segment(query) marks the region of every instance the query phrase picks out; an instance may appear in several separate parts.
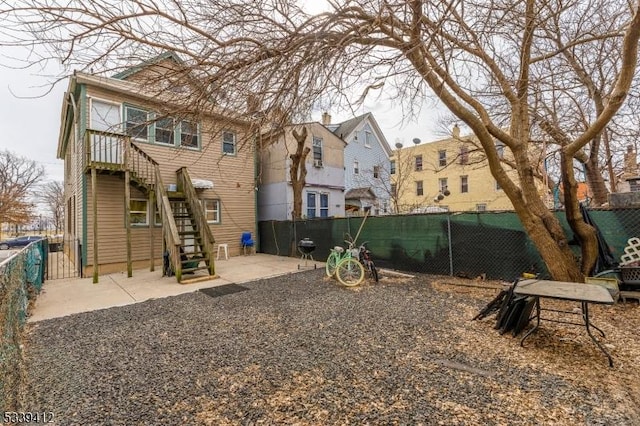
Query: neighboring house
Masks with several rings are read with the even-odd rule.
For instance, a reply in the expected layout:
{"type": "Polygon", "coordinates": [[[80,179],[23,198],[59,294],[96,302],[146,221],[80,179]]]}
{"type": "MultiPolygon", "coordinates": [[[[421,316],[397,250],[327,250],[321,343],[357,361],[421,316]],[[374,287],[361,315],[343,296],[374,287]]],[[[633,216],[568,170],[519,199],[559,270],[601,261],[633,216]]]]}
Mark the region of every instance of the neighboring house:
{"type": "Polygon", "coordinates": [[[372,215],[378,215],[390,213],[391,186],[389,157],[393,153],[384,135],[378,125],[372,113],[367,113],[338,124],[331,124],[331,116],[327,113],[323,113],[323,124],[337,136],[347,143],[344,154],[345,182],[345,209],[347,214],[360,215],[367,211],[372,215]]]}
{"type": "Polygon", "coordinates": [[[148,266],[152,269],[168,261],[179,282],[183,272],[214,273],[213,257],[214,243],[227,243],[230,253],[241,253],[240,240],[242,231],[256,232],[255,179],[254,149],[250,145],[240,150],[240,142],[247,139],[247,122],[218,114],[194,113],[182,101],[191,95],[188,73],[183,69],[181,60],[174,53],[168,53],[110,78],[77,72],[71,76],[63,104],[57,156],[65,161],[65,233],[80,243],[80,259],[73,253],[68,253],[81,268],[84,276],[92,274],[97,283],[98,275],[113,272],[148,266]]]}
{"type": "Polygon", "coordinates": [[[299,134],[305,126],[308,132],[305,145],[310,150],[306,158],[306,183],[302,195],[302,215],[306,218],[344,216],[344,184],[345,180],[344,165],[345,142],[319,123],[314,122],[287,126],[281,130],[262,135],[258,173],[258,220],[291,220],[293,208],[293,190],[290,176],[291,154],[296,152],[297,143],[291,132],[296,129],[299,134]]]}
{"type": "MultiPolygon", "coordinates": [[[[456,125],[451,138],[400,149],[394,152],[392,159],[393,168],[392,180],[394,187],[394,193],[398,194],[396,210],[400,213],[417,213],[429,211],[466,211],[513,210],[512,204],[491,173],[483,152],[477,149],[476,139],[474,135],[460,137],[459,130],[456,125]],[[405,175],[399,176],[398,170],[403,170],[405,175]]],[[[497,146],[499,155],[509,155],[502,144],[497,146]]],[[[541,179],[538,186],[542,196],[547,192],[541,179]]],[[[517,174],[513,169],[506,172],[515,178],[517,174]]]]}
{"type": "Polygon", "coordinates": [[[628,146],[627,151],[624,156],[624,170],[616,175],[616,193],[609,193],[609,205],[612,207],[636,207],[640,206],[640,168],[638,165],[637,154],[633,146],[628,146]]]}

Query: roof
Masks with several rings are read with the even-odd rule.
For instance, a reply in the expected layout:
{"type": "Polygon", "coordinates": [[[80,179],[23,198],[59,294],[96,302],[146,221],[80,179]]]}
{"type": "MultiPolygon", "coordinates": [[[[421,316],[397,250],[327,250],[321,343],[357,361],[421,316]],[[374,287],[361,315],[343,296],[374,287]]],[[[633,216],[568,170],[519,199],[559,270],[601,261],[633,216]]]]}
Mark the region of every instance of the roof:
{"type": "Polygon", "coordinates": [[[333,132],[335,134],[342,139],[346,139],[348,135],[350,135],[356,128],[359,124],[365,120],[367,116],[371,115],[371,113],[366,113],[362,115],[351,119],[341,123],[338,126],[333,132]]]}
{"type": "Polygon", "coordinates": [[[348,190],[345,194],[345,199],[377,199],[370,187],[363,187],[361,188],[355,188],[348,190]]]}
{"type": "Polygon", "coordinates": [[[159,55],[127,69],[112,76],[111,78],[123,80],[135,74],[153,64],[155,64],[167,59],[170,59],[178,64],[183,64],[184,62],[175,52],[167,51],[159,55]]]}
{"type": "Polygon", "coordinates": [[[365,121],[368,120],[376,133],[379,141],[382,147],[389,157],[392,153],[392,150],[372,113],[368,112],[341,123],[334,130],[330,129],[336,125],[325,126],[339,137],[344,140],[350,139],[350,135],[365,121]]]}

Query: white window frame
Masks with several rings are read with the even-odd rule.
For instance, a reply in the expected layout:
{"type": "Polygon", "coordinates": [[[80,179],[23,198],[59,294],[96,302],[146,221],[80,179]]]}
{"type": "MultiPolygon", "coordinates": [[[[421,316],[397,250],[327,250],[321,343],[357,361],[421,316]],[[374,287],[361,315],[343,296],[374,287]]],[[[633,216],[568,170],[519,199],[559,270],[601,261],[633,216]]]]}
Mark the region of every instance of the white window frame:
{"type": "Polygon", "coordinates": [[[226,130],[222,132],[222,151],[223,155],[230,155],[235,156],[237,153],[237,136],[235,132],[230,130],[226,130]],[[233,152],[229,152],[225,150],[225,145],[229,147],[230,143],[233,148],[233,152]],[[232,140],[227,140],[227,137],[231,137],[232,140]]]}
{"type": "Polygon", "coordinates": [[[359,163],[356,159],[353,164],[353,173],[355,174],[359,174],[359,163]]]}
{"type": "Polygon", "coordinates": [[[487,209],[487,204],[485,203],[479,203],[477,204],[476,205],[476,211],[486,211],[487,209]]]}
{"type": "Polygon", "coordinates": [[[161,146],[175,146],[176,132],[176,120],[172,117],[164,117],[157,119],[154,123],[154,131],[153,140],[154,144],[157,144],[161,146]],[[162,121],[166,121],[171,121],[171,128],[163,128],[165,127],[159,128],[165,131],[170,131],[170,141],[166,142],[158,140],[158,131],[159,127],[158,124],[162,121]]]}
{"type": "Polygon", "coordinates": [[[148,110],[132,105],[124,104],[123,108],[124,110],[124,125],[125,133],[129,135],[133,139],[137,141],[141,141],[148,142],[151,134],[151,126],[149,125],[149,121],[151,114],[148,110]],[[137,124],[137,127],[135,124],[130,130],[129,124],[130,122],[128,113],[133,110],[139,112],[145,113],[146,117],[144,121],[137,124]],[[133,134],[132,130],[136,127],[145,128],[145,137],[139,137],[133,134]]]}
{"type": "Polygon", "coordinates": [[[390,163],[390,175],[396,174],[396,160],[391,160],[390,163]]]}
{"type": "Polygon", "coordinates": [[[364,146],[370,148],[371,146],[371,141],[373,140],[373,136],[372,132],[368,131],[365,131],[365,135],[364,146]]]}
{"type": "Polygon", "coordinates": [[[98,98],[90,97],[89,129],[113,133],[120,133],[122,128],[122,104],[98,98]],[[94,112],[96,112],[95,106],[96,102],[98,104],[109,105],[117,110],[117,114],[110,110],[108,111],[108,115],[113,114],[112,118],[118,121],[106,126],[97,126],[100,124],[106,123],[107,120],[98,121],[99,115],[95,115],[94,112]]]}
{"type": "Polygon", "coordinates": [[[144,198],[131,198],[129,208],[129,218],[131,226],[149,226],[149,204],[148,199],[144,198]],[[130,204],[134,202],[144,202],[145,208],[144,210],[133,210],[130,204]],[[135,214],[144,214],[144,222],[134,222],[131,217],[135,214]]]}
{"type": "Polygon", "coordinates": [[[423,157],[421,154],[415,156],[415,171],[422,171],[423,169],[423,157]]]}
{"type": "Polygon", "coordinates": [[[446,150],[439,150],[438,153],[438,163],[440,167],[445,167],[447,164],[446,154],[446,150]]]}
{"type": "Polygon", "coordinates": [[[467,175],[462,175],[464,176],[460,176],[461,180],[461,193],[468,193],[469,191],[469,180],[467,175]]]}
{"type": "Polygon", "coordinates": [[[201,200],[202,206],[205,213],[205,217],[207,221],[207,223],[212,224],[221,224],[221,204],[220,199],[212,198],[206,198],[201,200]],[[207,205],[208,202],[214,202],[214,209],[209,209],[207,205]],[[213,211],[214,215],[214,219],[210,220],[208,218],[208,213],[213,211]]]}
{"type": "Polygon", "coordinates": [[[315,203],[318,205],[319,211],[319,218],[328,218],[329,216],[329,193],[326,192],[322,192],[318,194],[319,202],[315,203]],[[322,202],[323,196],[326,196],[326,206],[324,207],[322,206],[322,202]],[[325,211],[327,215],[323,216],[323,215],[323,211],[325,211]]]}
{"type": "Polygon", "coordinates": [[[323,159],[323,140],[322,138],[317,136],[313,136],[312,141],[312,145],[313,161],[317,160],[322,161],[323,159]]]}
{"type": "Polygon", "coordinates": [[[179,145],[184,148],[196,150],[200,149],[199,126],[197,122],[186,120],[181,120],[178,127],[179,133],[178,137],[179,145]],[[195,141],[195,145],[191,144],[186,146],[184,143],[184,138],[185,134],[189,134],[195,141]],[[184,131],[184,126],[186,125],[192,127],[193,132],[189,133],[184,131]]]}

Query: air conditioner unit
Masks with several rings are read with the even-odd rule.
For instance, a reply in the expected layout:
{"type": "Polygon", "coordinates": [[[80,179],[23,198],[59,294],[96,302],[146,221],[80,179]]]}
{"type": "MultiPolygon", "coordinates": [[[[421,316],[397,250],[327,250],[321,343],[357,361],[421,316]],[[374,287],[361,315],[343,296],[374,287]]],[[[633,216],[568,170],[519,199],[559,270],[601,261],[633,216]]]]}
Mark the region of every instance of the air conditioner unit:
{"type": "Polygon", "coordinates": [[[313,163],[314,167],[315,167],[319,168],[323,166],[322,161],[323,160],[317,160],[317,159],[313,161],[313,163]]]}

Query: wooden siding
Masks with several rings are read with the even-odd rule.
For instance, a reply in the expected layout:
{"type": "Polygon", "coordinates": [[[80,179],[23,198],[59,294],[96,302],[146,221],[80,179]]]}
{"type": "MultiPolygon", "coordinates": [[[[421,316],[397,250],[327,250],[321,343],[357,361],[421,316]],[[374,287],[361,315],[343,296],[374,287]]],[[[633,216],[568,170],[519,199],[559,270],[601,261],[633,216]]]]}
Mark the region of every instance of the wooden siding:
{"type": "MultiPolygon", "coordinates": [[[[98,206],[98,229],[99,247],[98,254],[99,264],[121,263],[126,261],[126,241],[125,216],[124,180],[121,176],[107,175],[99,175],[97,192],[98,206]]],[[[148,260],[150,251],[149,232],[149,226],[132,226],[131,233],[132,257],[134,261],[148,260]]],[[[88,240],[86,265],[93,265],[93,218],[91,206],[93,202],[92,195],[91,181],[88,179],[87,202],[88,209],[87,220],[88,240]]],[[[161,227],[153,226],[155,246],[154,251],[157,257],[161,259],[161,227]]],[[[147,199],[146,195],[135,188],[131,188],[131,199],[140,198],[147,199]]],[[[153,218],[148,218],[152,222],[153,218]]]]}
{"type": "MultiPolygon", "coordinates": [[[[255,214],[254,149],[251,139],[239,125],[228,121],[223,123],[210,117],[200,120],[200,137],[202,149],[195,150],[143,142],[134,143],[159,163],[165,185],[176,183],[176,171],[181,167],[186,166],[192,178],[205,179],[214,182],[214,189],[198,190],[201,197],[219,199],[221,203],[221,224],[210,224],[216,243],[228,243],[231,255],[240,253],[240,237],[242,232],[249,231],[256,237],[255,214]],[[236,132],[238,146],[243,145],[236,155],[222,155],[222,129],[236,132]]],[[[98,178],[98,208],[99,264],[118,264],[126,261],[126,247],[124,221],[124,178],[100,174],[98,178]]],[[[89,87],[86,92],[89,97],[137,106],[152,111],[155,107],[139,101],[133,96],[125,95],[101,88],[89,87]]],[[[133,261],[149,259],[149,230],[145,227],[132,229],[133,261]]],[[[88,265],[92,264],[92,245],[91,182],[87,179],[87,252],[88,265]]],[[[159,227],[154,235],[157,246],[154,251],[156,257],[161,258],[161,235],[159,227]]],[[[85,115],[89,117],[89,102],[85,102],[85,115]]],[[[132,197],[144,195],[132,189],[132,197]]],[[[82,159],[78,157],[76,163],[82,163],[82,159]]]]}

